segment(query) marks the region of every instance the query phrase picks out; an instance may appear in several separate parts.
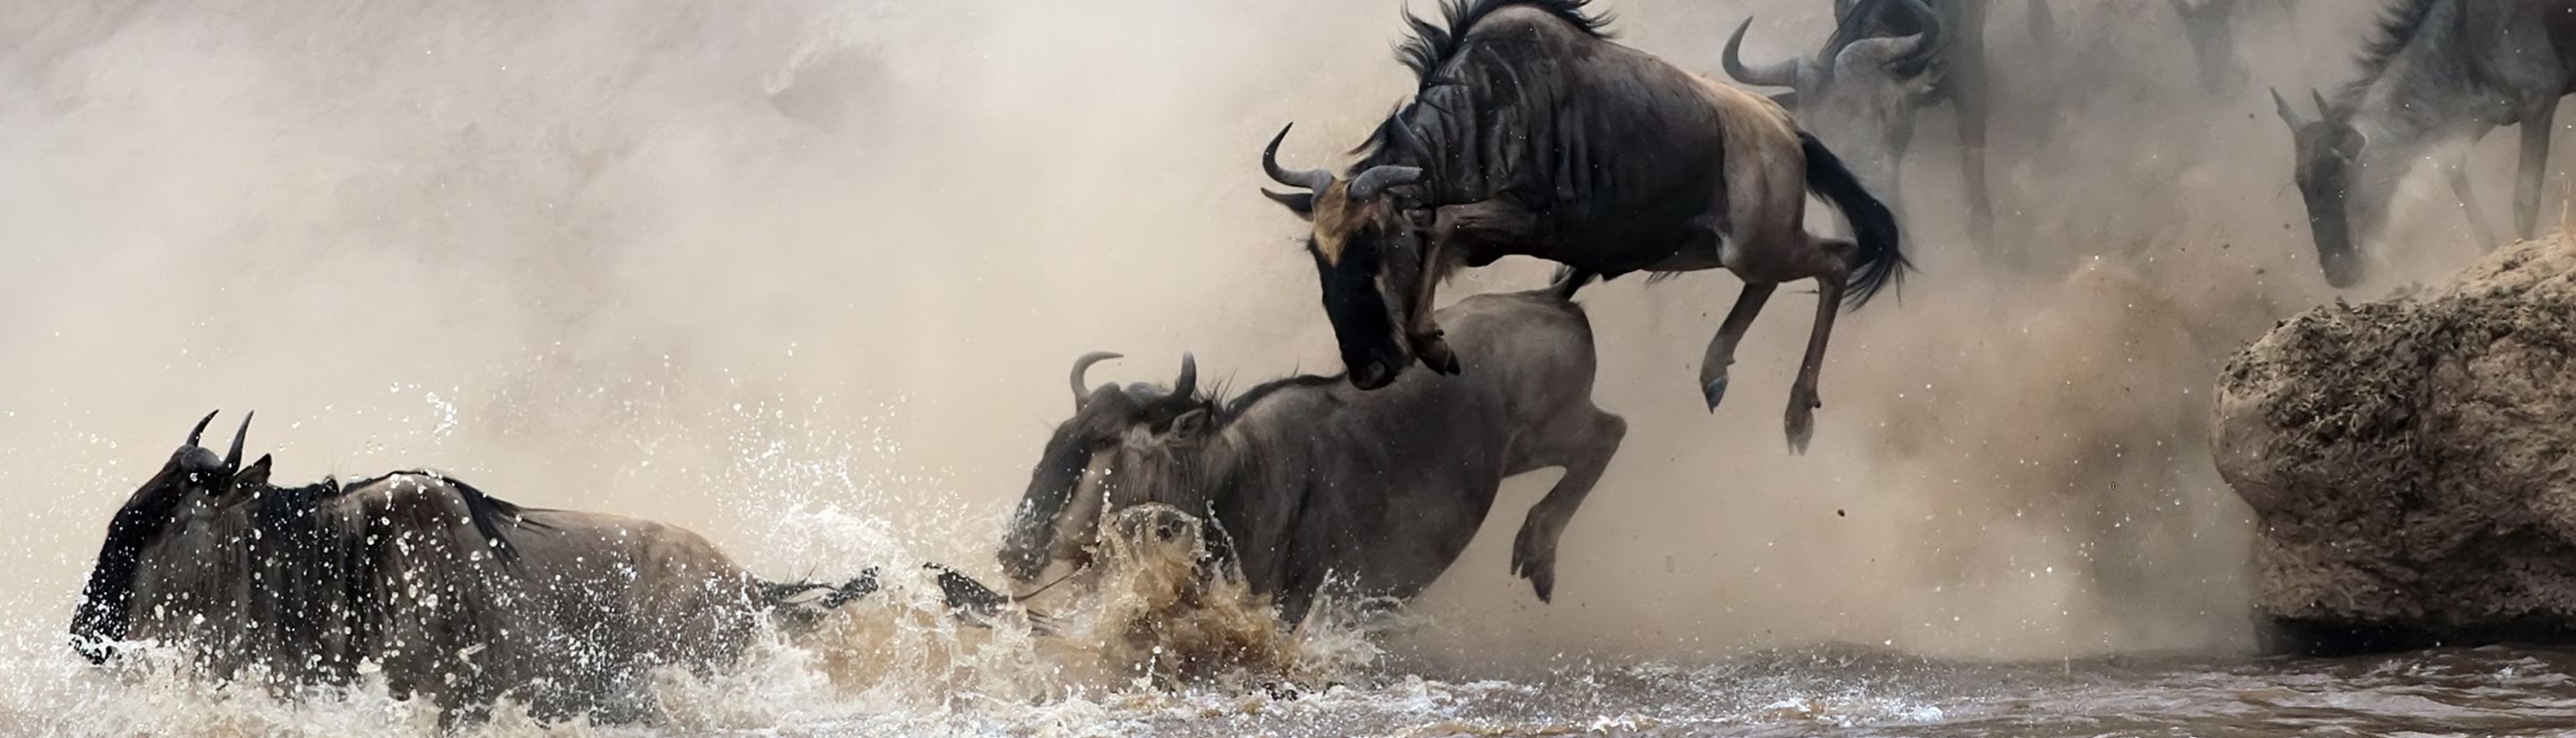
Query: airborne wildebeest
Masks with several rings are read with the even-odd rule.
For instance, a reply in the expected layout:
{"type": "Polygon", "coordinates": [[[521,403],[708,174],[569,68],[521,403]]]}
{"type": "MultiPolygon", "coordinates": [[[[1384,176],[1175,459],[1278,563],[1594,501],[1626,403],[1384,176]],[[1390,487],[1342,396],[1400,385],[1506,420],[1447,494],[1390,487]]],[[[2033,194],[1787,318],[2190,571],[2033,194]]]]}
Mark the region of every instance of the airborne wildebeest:
{"type": "Polygon", "coordinates": [[[791,604],[804,592],[826,590],[825,606],[874,588],[872,572],[849,588],[764,582],[743,571],[702,536],[673,526],[617,516],[518,507],[441,473],[401,472],[342,485],[331,480],[293,489],[268,484],[269,456],[242,467],[243,427],[222,459],[197,444],[211,414],[115,515],[70,627],[76,650],[102,664],[118,653],[118,642],[157,641],[185,645],[211,676],[229,679],[261,666],[272,684],[347,684],[373,663],[397,695],[426,694],[452,718],[475,715],[501,696],[525,701],[540,718],[589,714],[609,720],[633,720],[650,701],[646,670],[665,663],[704,670],[728,663],[741,651],[763,612],[791,604]]]}
{"type": "Polygon", "coordinates": [[[1440,312],[1462,341],[1459,357],[1469,371],[1456,376],[1417,373],[1376,391],[1357,391],[1340,377],[1298,376],[1265,383],[1223,402],[1198,389],[1194,362],[1186,356],[1173,387],[1084,388],[1084,371],[1112,354],[1089,354],[1074,364],[1075,413],[1050,436],[999,555],[1007,573],[1025,583],[1039,578],[1055,561],[1087,562],[1103,516],[1134,504],[1158,502],[1203,515],[1217,526],[1215,555],[1239,565],[1249,590],[1275,596],[1286,619],[1302,619],[1329,577],[1350,584],[1355,595],[1407,598],[1431,584],[1463,551],[1487,515],[1504,478],[1544,467],[1564,467],[1566,473],[1530,511],[1515,540],[1512,567],[1544,601],[1552,597],[1556,548],[1565,526],[1608,465],[1626,432],[1624,420],[1595,406],[1590,399],[1596,365],[1590,325],[1581,308],[1547,291],[1473,296],[1440,312]]]}
{"type": "Polygon", "coordinates": [[[2320,117],[2307,120],[2274,90],[2277,115],[2293,130],[2298,182],[2327,282],[2339,288],[2355,284],[2366,270],[2358,250],[2384,226],[2397,184],[2418,163],[2439,151],[2449,179],[2478,238],[2490,249],[2498,243],[2481,215],[2464,167],[2470,145],[2497,126],[2519,125],[2521,146],[2513,209],[2519,236],[2529,238],[2536,226],[2550,137],[2559,98],[2576,91],[2576,0],[2396,0],[2360,58],[2360,76],[2331,98],[2312,92],[2320,117]]]}
{"type": "Polygon", "coordinates": [[[1682,71],[1648,54],[1610,42],[1579,0],[1454,0],[1444,5],[1446,29],[1407,15],[1414,32],[1399,53],[1421,83],[1416,98],[1382,123],[1345,179],[1326,170],[1286,171],[1275,160],[1285,127],[1262,153],[1263,170],[1274,180],[1307,192],[1264,192],[1313,224],[1306,244],[1319,273],[1324,305],[1352,384],[1364,390],[1389,385],[1416,358],[1442,373],[1459,368],[1431,313],[1436,283],[1451,272],[1517,254],[1553,260],[1577,270],[1568,293],[1595,276],[1726,268],[1746,286],[1705,352],[1699,383],[1712,411],[1723,397],[1737,344],[1781,282],[1813,278],[1819,286],[1818,314],[1784,419],[1791,447],[1802,450],[1811,436],[1818,378],[1837,308],[1861,304],[1897,279],[1905,266],[1895,219],[1828,149],[1768,99],[1682,71]],[[1801,223],[1810,190],[1842,209],[1858,240],[1817,238],[1801,223]]]}

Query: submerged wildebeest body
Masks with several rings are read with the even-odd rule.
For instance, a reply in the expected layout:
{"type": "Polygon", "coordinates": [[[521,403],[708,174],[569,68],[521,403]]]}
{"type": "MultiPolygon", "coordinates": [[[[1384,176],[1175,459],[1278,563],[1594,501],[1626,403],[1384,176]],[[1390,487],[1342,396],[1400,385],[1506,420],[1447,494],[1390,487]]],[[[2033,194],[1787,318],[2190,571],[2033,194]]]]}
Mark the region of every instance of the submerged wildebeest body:
{"type": "Polygon", "coordinates": [[[2398,182],[2424,159],[2438,156],[2479,240],[2490,249],[2498,242],[2482,217],[2464,168],[2470,145],[2498,126],[2518,125],[2522,136],[2513,204],[2518,235],[2528,239],[2536,226],[2550,137],[2559,98],[2576,91],[2576,0],[2395,0],[2360,60],[2361,76],[2331,98],[2314,92],[2319,117],[2306,119],[2275,91],[2277,114],[2293,130],[2298,181],[2326,280],[2337,288],[2355,284],[2365,272],[2359,249],[2384,227],[2398,182]]]}
{"type": "Polygon", "coordinates": [[[846,594],[831,586],[762,583],[696,533],[651,521],[574,511],[520,508],[446,475],[413,470],[360,481],[288,488],[269,485],[269,457],[242,468],[240,434],[223,460],[197,445],[205,422],[116,514],[73,621],[74,646],[95,662],[115,657],[120,642],[156,641],[184,645],[213,677],[234,678],[257,666],[272,684],[345,684],[376,668],[396,695],[425,695],[438,705],[470,716],[503,696],[524,702],[541,718],[588,714],[608,720],[634,720],[649,703],[646,671],[669,663],[703,671],[727,663],[741,652],[761,615],[819,589],[833,605],[846,594]]]}
{"type": "Polygon", "coordinates": [[[1515,540],[1512,567],[1544,601],[1553,596],[1555,553],[1562,531],[1620,446],[1626,423],[1590,401],[1596,363],[1589,322],[1580,308],[1548,291],[1474,296],[1440,312],[1460,340],[1461,374],[1413,373],[1378,391],[1360,391],[1338,376],[1298,376],[1265,383],[1224,402],[1200,391],[1188,357],[1174,386],[1083,389],[1083,371],[1106,354],[1083,357],[1074,370],[1077,410],[1049,439],[999,557],[1015,580],[1034,581],[1055,561],[1086,563],[1105,514],[1143,503],[1164,503],[1214,519],[1216,555],[1238,565],[1251,591],[1275,595],[1285,618],[1301,619],[1330,578],[1361,596],[1410,597],[1429,585],[1457,559],[1486,517],[1504,478],[1550,466],[1567,472],[1529,513],[1515,540]]]}
{"type": "Polygon", "coordinates": [[[1785,110],[1765,98],[1703,78],[1607,39],[1580,0],[1481,0],[1445,5],[1446,29],[1407,15],[1415,31],[1401,53],[1421,81],[1417,97],[1384,122],[1344,178],[1325,170],[1288,171],[1275,162],[1284,128],[1262,155],[1270,178],[1308,191],[1268,194],[1313,224],[1308,246],[1320,274],[1323,302],[1353,384],[1365,390],[1390,384],[1416,357],[1439,372],[1459,368],[1431,313],[1436,283],[1457,268],[1483,266],[1509,254],[1551,259],[1578,271],[1569,291],[1596,276],[1725,268],[1745,280],[1746,288],[1706,350],[1699,379],[1712,411],[1723,396],[1735,350],[1749,324],[1781,282],[1813,278],[1821,301],[1784,422],[1791,445],[1802,450],[1812,433],[1817,379],[1837,308],[1861,304],[1895,281],[1905,266],[1895,219],[1820,142],[1800,129],[1785,110]],[[1811,190],[1842,209],[1858,241],[1817,238],[1802,227],[1805,199],[1811,190]]]}

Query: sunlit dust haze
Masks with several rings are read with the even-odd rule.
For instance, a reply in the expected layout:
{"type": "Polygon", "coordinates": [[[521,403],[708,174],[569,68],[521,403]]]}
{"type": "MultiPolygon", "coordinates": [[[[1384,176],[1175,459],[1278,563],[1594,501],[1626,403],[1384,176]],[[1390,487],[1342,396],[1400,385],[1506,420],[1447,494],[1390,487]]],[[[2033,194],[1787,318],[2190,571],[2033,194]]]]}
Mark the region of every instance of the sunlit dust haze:
{"type": "MultiPolygon", "coordinates": [[[[1402,27],[1393,0],[523,3],[8,2],[0,22],[0,469],[6,680],[89,680],[62,633],[111,514],[207,410],[258,411],[249,451],[274,453],[281,482],[436,467],[517,503],[652,517],[703,532],[757,574],[835,578],[934,560],[1000,582],[992,551],[1050,426],[1071,411],[1064,371],[1084,351],[1122,351],[1093,381],[1170,381],[1183,351],[1237,389],[1294,371],[1339,371],[1298,220],[1257,195],[1261,143],[1294,120],[1283,161],[1335,164],[1413,85],[1389,52],[1402,27]]],[[[1780,420],[1814,307],[1807,284],[1782,289],[1743,347],[1725,407],[1702,411],[1696,364],[1739,284],[1723,273],[1599,284],[1582,292],[1601,344],[1600,404],[1630,421],[1626,446],[1565,534],[1553,605],[1508,574],[1510,536],[1556,472],[1509,482],[1476,544],[1382,644],[1400,667],[1499,678],[1572,661],[1709,663],[1751,650],[1839,643],[1959,659],[2029,659],[2133,651],[2247,650],[2246,513],[2209,466],[2206,397],[2219,362],[2280,318],[2327,299],[2291,177],[2289,139],[2264,92],[2341,83],[2372,3],[2302,3],[2297,28],[2240,33],[2257,80],[2235,99],[2209,99],[2167,4],[2056,1],[2058,38],[2035,44],[2019,2],[1997,2],[1988,44],[2000,58],[2057,53],[2054,63],[1998,65],[1991,155],[1999,223],[1993,243],[1965,239],[1950,114],[1928,113],[1907,166],[1907,246],[1919,267],[1900,292],[1844,317],[1825,368],[1814,451],[1790,455],[1780,420]]],[[[1749,14],[1748,58],[1812,50],[1830,25],[1829,2],[1601,0],[1621,41],[1715,76],[1725,34],[1749,14]]],[[[2381,248],[2367,298],[2466,263],[2466,223],[2436,202],[2405,207],[2390,242],[2460,246],[2381,248]]],[[[99,684],[4,690],[0,724],[29,725],[122,699],[99,684]]],[[[1550,266],[1517,258],[1451,282],[1444,298],[1541,285],[1550,266]]],[[[878,685],[867,709],[972,710],[878,685]]],[[[812,664],[771,658],[748,668],[770,690],[812,664]]],[[[2507,192],[2503,166],[2487,167],[2480,185],[2507,192]]],[[[2501,140],[2479,150],[2482,163],[2510,160],[2501,140]]]]}

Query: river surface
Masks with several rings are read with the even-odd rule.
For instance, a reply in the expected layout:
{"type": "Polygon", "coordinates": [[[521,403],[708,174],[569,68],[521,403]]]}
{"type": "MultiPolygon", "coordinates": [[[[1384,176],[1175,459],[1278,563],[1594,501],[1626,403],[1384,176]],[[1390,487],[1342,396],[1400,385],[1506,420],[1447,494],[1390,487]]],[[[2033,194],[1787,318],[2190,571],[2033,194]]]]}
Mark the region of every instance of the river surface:
{"type": "MultiPolygon", "coordinates": [[[[1196,685],[1163,690],[1136,683],[1029,696],[971,678],[894,680],[847,691],[827,686],[829,666],[809,652],[769,651],[736,675],[666,684],[669,717],[659,727],[540,726],[506,714],[468,735],[632,735],[851,736],[897,735],[1428,736],[1634,735],[1639,736],[1983,736],[2576,735],[2576,650],[2486,647],[2338,659],[2122,656],[2005,664],[1949,662],[1845,647],[1756,652],[1691,664],[1568,662],[1516,674],[1391,657],[1322,685],[1298,689],[1196,685]]],[[[435,733],[434,713],[366,689],[296,702],[157,675],[109,675],[35,640],[12,643],[0,733],[19,735],[414,735],[435,733]]]]}

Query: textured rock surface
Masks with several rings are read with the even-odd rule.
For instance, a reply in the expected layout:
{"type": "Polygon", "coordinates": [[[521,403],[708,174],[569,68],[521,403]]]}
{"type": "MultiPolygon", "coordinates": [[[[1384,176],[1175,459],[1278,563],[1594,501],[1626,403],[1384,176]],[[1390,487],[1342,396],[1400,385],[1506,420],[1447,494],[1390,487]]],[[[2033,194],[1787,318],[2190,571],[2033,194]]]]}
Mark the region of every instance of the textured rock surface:
{"type": "Polygon", "coordinates": [[[2514,245],[2489,255],[2438,288],[2373,304],[2321,306],[2285,322],[2231,360],[2218,381],[2213,451],[2220,472],[2256,513],[2257,613],[2275,626],[2278,647],[2302,650],[2347,650],[2506,639],[2569,640],[2576,632],[2576,391],[2576,244],[2562,235],[2514,245]]]}

